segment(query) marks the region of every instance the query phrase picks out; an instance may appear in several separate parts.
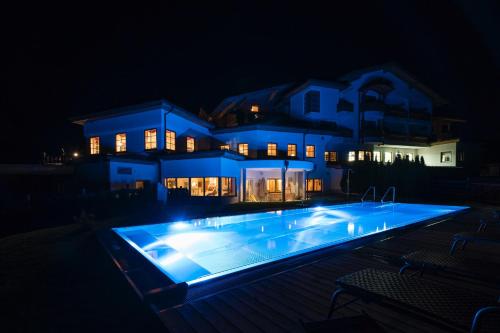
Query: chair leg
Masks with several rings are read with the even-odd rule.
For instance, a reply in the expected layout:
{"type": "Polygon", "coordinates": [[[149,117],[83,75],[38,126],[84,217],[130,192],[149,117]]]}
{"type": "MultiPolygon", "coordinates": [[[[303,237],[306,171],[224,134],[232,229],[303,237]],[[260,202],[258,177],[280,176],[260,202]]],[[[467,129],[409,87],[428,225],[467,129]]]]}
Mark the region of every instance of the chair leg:
{"type": "Polygon", "coordinates": [[[500,307],[496,306],[490,306],[479,309],[475,314],[472,323],[470,331],[470,333],[475,333],[478,331],[480,324],[481,319],[487,314],[496,312],[500,314],[500,307]]]}
{"type": "Polygon", "coordinates": [[[335,309],[336,302],[338,297],[344,290],[343,288],[339,288],[332,294],[331,299],[331,303],[327,319],[330,319],[335,309]]]}

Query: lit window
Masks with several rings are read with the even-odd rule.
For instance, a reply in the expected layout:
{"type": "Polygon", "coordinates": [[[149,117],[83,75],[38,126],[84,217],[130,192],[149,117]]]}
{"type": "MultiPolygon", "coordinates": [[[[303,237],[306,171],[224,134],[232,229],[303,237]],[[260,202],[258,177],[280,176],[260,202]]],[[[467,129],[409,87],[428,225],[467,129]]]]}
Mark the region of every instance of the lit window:
{"type": "Polygon", "coordinates": [[[176,185],[178,189],[189,189],[189,178],[177,178],[177,180],[176,185]]]}
{"type": "Polygon", "coordinates": [[[296,144],[288,144],[287,151],[287,156],[290,157],[296,157],[297,155],[297,148],[296,144]]]}
{"type": "Polygon", "coordinates": [[[452,161],[452,152],[450,151],[446,152],[441,152],[441,163],[451,163],[452,161]]]}
{"type": "Polygon", "coordinates": [[[235,178],[229,177],[221,177],[221,195],[224,196],[234,196],[235,194],[235,178]]]}
{"type": "Polygon", "coordinates": [[[100,138],[98,137],[91,137],[90,140],[90,154],[93,155],[99,154],[100,150],[100,138]]]}
{"type": "Polygon", "coordinates": [[[355,151],[349,151],[348,154],[348,162],[352,162],[355,161],[356,157],[356,155],[355,151]]]}
{"type": "Polygon", "coordinates": [[[166,143],[165,148],[168,150],[175,151],[176,149],[176,132],[168,130],[166,130],[166,143]]]}
{"type": "Polygon", "coordinates": [[[191,178],[191,183],[190,181],[191,188],[191,192],[190,190],[191,196],[203,196],[204,194],[204,179],[202,178],[191,178]]]}
{"type": "Polygon", "coordinates": [[[325,161],[334,162],[338,161],[337,160],[337,152],[333,151],[329,151],[331,152],[325,152],[325,161]]]}
{"type": "Polygon", "coordinates": [[[194,152],[195,150],[195,139],[192,137],[187,137],[186,140],[186,151],[189,152],[194,152]]]}
{"type": "Polygon", "coordinates": [[[218,177],[206,177],[205,180],[205,196],[218,196],[219,194],[219,190],[218,177]]]}
{"type": "Polygon", "coordinates": [[[384,152],[384,163],[391,163],[392,161],[392,152],[384,152]]]}
{"type": "Polygon", "coordinates": [[[281,179],[275,178],[269,178],[266,180],[266,184],[267,192],[270,193],[277,193],[282,192],[282,183],[281,179]]]}
{"type": "Polygon", "coordinates": [[[322,190],[322,179],[318,178],[308,178],[307,181],[306,187],[308,192],[321,192],[322,190]]]}
{"type": "Polygon", "coordinates": [[[225,145],[221,145],[220,148],[222,150],[230,150],[230,145],[228,144],[223,144],[225,145]]]}
{"type": "Polygon", "coordinates": [[[306,157],[310,158],[314,158],[315,156],[315,146],[313,145],[307,145],[306,148],[306,157]]]}
{"type": "Polygon", "coordinates": [[[240,143],[238,146],[238,150],[239,154],[241,154],[247,156],[248,156],[248,144],[244,143],[240,143]]]}
{"type": "Polygon", "coordinates": [[[258,113],[259,111],[259,106],[255,104],[251,106],[251,112],[258,113]]]}
{"type": "Polygon", "coordinates": [[[305,113],[316,112],[320,112],[320,92],[318,91],[310,91],[305,94],[304,101],[304,111],[305,113]]]}
{"type": "Polygon", "coordinates": [[[358,151],[358,160],[363,161],[365,158],[365,151],[360,151],[362,150],[358,151]]]}
{"type": "Polygon", "coordinates": [[[156,149],[157,147],[157,139],[156,135],[157,133],[156,129],[145,130],[145,149],[148,150],[156,149]]]}
{"type": "Polygon", "coordinates": [[[373,154],[373,161],[375,161],[380,162],[381,160],[381,152],[379,151],[374,151],[373,154]]]}
{"type": "Polygon", "coordinates": [[[126,152],[126,133],[119,133],[121,134],[116,134],[115,141],[115,148],[116,152],[126,152]]]}
{"type": "Polygon", "coordinates": [[[165,186],[169,189],[173,189],[177,188],[176,183],[176,178],[166,178],[165,181],[165,186]]]}
{"type": "Polygon", "coordinates": [[[277,144],[273,143],[268,143],[267,148],[267,155],[270,156],[277,156],[277,144]]]}
{"type": "Polygon", "coordinates": [[[414,158],[413,153],[408,153],[405,155],[406,157],[409,161],[413,161],[414,158]]]}

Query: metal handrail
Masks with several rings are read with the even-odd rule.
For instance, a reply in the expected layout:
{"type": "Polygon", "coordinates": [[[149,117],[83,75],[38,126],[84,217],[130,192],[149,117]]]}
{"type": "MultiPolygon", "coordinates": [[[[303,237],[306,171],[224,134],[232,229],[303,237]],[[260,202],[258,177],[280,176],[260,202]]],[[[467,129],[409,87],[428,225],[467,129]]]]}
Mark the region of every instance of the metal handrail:
{"type": "Polygon", "coordinates": [[[365,197],[369,194],[372,189],[373,191],[373,201],[375,201],[376,195],[376,190],[375,186],[370,186],[365,192],[361,198],[361,202],[363,203],[365,201],[365,197]]]}
{"type": "Polygon", "coordinates": [[[390,186],[386,191],[382,197],[381,199],[381,203],[387,202],[391,202],[393,203],[395,202],[396,190],[395,186],[390,186]],[[392,190],[392,201],[384,201],[384,200],[386,197],[392,190]]]}

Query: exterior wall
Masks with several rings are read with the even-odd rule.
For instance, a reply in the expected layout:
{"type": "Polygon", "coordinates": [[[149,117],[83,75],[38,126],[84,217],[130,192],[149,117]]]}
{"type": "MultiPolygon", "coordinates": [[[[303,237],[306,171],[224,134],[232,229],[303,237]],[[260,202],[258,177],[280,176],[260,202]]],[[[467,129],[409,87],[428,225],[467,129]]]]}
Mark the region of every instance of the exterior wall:
{"type": "Polygon", "coordinates": [[[158,164],[146,164],[129,162],[115,161],[109,161],[109,172],[110,186],[111,190],[123,188],[127,188],[134,189],[136,181],[143,181],[156,187],[156,183],[159,181],[158,174],[158,164]],[[122,171],[130,169],[130,173],[122,171]]]}
{"type": "Polygon", "coordinates": [[[457,142],[451,142],[447,143],[441,144],[436,144],[430,147],[418,150],[419,154],[424,157],[425,162],[427,166],[455,167],[457,164],[457,142]],[[441,161],[441,152],[451,152],[451,158],[452,156],[451,162],[443,163],[441,161]]]}
{"type": "Polygon", "coordinates": [[[89,138],[95,136],[99,136],[100,140],[100,154],[115,152],[115,135],[119,133],[127,133],[126,144],[127,152],[140,153],[145,152],[144,139],[144,130],[157,128],[157,142],[159,142],[162,122],[162,109],[156,109],[139,113],[117,116],[96,120],[88,121],[84,127],[84,134],[86,138],[87,146],[89,150],[89,138]]]}
{"type": "Polygon", "coordinates": [[[304,119],[312,121],[317,120],[337,122],[337,115],[336,111],[340,93],[338,89],[334,88],[315,85],[311,85],[290,97],[290,112],[292,117],[299,119],[304,119]],[[305,94],[311,90],[320,92],[320,112],[304,113],[304,106],[305,94]]]}
{"type": "Polygon", "coordinates": [[[165,117],[164,128],[161,132],[162,133],[159,148],[160,150],[165,148],[165,133],[164,129],[166,129],[176,132],[176,151],[186,151],[186,137],[190,136],[195,138],[195,150],[210,150],[211,134],[207,127],[200,125],[171,112],[165,111],[165,117]]]}

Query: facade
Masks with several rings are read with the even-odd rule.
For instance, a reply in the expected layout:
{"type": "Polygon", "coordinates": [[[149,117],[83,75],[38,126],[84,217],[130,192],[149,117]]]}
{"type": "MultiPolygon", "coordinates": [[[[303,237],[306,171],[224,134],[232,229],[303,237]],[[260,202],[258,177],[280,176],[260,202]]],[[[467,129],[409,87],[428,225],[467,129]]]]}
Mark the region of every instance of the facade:
{"type": "Polygon", "coordinates": [[[350,73],[335,82],[311,80],[294,84],[286,84],[226,98],[208,115],[201,118],[165,100],[112,110],[75,119],[75,123],[82,125],[88,146],[88,158],[80,167],[82,176],[90,186],[109,190],[153,188],[161,201],[191,200],[199,202],[274,201],[302,200],[314,193],[340,191],[340,182],[345,169],[354,161],[367,160],[391,163],[397,158],[413,160],[423,158],[428,166],[460,167],[465,160],[460,140],[452,135],[452,129],[460,120],[435,117],[434,109],[446,104],[443,99],[396,66],[386,65],[350,73]]]}

